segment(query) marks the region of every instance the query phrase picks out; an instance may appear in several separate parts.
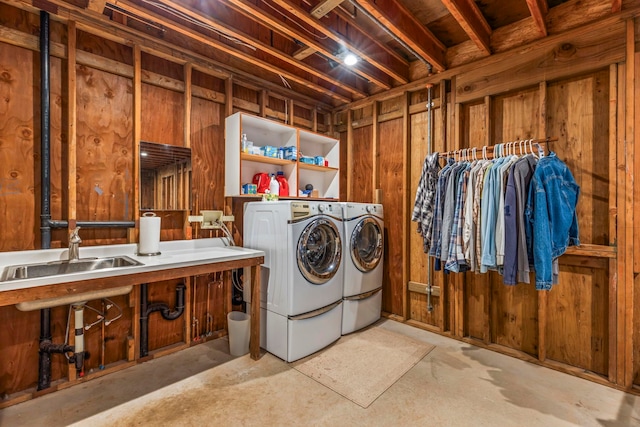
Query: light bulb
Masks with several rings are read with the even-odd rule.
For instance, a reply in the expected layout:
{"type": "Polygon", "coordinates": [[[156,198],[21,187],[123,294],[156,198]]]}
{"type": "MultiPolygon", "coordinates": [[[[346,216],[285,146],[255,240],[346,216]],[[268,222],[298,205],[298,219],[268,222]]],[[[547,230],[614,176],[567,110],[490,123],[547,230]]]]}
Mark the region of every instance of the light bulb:
{"type": "Polygon", "coordinates": [[[349,53],[345,56],[344,61],[345,65],[351,66],[355,65],[358,61],[358,60],[357,56],[352,53],[349,53]]]}

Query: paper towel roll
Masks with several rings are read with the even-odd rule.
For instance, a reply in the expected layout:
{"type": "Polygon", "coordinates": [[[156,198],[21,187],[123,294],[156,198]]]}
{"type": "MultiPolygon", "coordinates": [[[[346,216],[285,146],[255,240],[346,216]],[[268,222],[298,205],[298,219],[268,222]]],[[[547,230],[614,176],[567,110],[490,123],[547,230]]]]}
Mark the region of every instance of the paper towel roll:
{"type": "Polygon", "coordinates": [[[140,234],[138,255],[159,255],[160,253],[159,249],[160,235],[161,218],[156,216],[155,213],[146,212],[140,219],[140,234]]]}

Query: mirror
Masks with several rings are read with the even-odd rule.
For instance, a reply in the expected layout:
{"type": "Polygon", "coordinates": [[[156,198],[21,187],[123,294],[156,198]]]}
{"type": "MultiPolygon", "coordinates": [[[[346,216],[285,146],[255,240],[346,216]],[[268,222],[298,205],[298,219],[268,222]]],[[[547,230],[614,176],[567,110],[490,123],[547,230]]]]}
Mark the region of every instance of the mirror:
{"type": "Polygon", "coordinates": [[[183,147],[140,141],[140,168],[141,172],[140,183],[140,210],[183,210],[190,209],[191,203],[191,183],[192,179],[191,158],[191,149],[183,147]]]}

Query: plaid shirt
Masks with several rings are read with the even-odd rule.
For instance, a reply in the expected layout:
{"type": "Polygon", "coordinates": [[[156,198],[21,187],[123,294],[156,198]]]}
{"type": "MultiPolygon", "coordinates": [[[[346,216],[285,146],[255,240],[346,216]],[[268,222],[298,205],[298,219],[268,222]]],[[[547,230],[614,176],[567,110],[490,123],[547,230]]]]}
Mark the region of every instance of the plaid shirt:
{"type": "Polygon", "coordinates": [[[426,254],[430,251],[434,212],[434,201],[436,194],[436,189],[440,167],[438,163],[438,152],[426,156],[424,161],[421,176],[416,193],[413,212],[411,220],[417,223],[417,232],[422,236],[423,242],[423,250],[426,254]]]}
{"type": "Polygon", "coordinates": [[[451,170],[454,163],[454,160],[450,158],[446,166],[440,171],[436,189],[435,204],[432,227],[431,246],[429,250],[429,255],[438,258],[440,258],[442,226],[443,212],[445,195],[447,183],[447,178],[451,170]]]}
{"type": "Polygon", "coordinates": [[[455,204],[453,220],[452,224],[447,257],[445,267],[446,270],[453,272],[465,271],[467,266],[462,249],[463,225],[463,209],[467,188],[467,181],[471,164],[466,163],[457,176],[457,183],[455,191],[455,204]]]}

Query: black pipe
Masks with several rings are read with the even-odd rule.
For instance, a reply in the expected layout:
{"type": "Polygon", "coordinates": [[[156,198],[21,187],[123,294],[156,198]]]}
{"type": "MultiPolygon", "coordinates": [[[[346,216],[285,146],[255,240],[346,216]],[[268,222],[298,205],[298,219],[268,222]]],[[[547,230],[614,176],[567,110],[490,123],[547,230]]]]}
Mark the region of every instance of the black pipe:
{"type": "Polygon", "coordinates": [[[140,336],[140,356],[144,357],[148,355],[148,318],[151,313],[158,311],[165,320],[175,320],[183,314],[185,308],[185,304],[184,300],[186,287],[184,283],[181,283],[176,286],[176,299],[175,310],[172,311],[166,303],[148,303],[148,284],[144,283],[140,286],[141,298],[140,336]]]}
{"type": "Polygon", "coordinates": [[[41,249],[49,249],[51,242],[51,230],[49,222],[51,218],[50,195],[50,71],[49,48],[49,14],[44,11],[40,11],[40,39],[39,39],[40,51],[41,109],[41,216],[41,249]]]}
{"type": "MultiPolygon", "coordinates": [[[[50,212],[50,72],[49,49],[49,14],[44,11],[40,11],[40,36],[39,41],[40,53],[41,107],[41,181],[41,249],[49,249],[51,242],[51,229],[49,223],[51,217],[50,212]]],[[[50,387],[51,375],[51,353],[41,349],[51,343],[50,308],[41,309],[41,330],[40,341],[38,391],[50,387]]]]}
{"type": "MultiPolygon", "coordinates": [[[[76,225],[85,228],[135,228],[135,221],[76,221],[76,225]]],[[[48,225],[52,228],[68,228],[69,224],[68,220],[49,220],[48,225]]]]}

